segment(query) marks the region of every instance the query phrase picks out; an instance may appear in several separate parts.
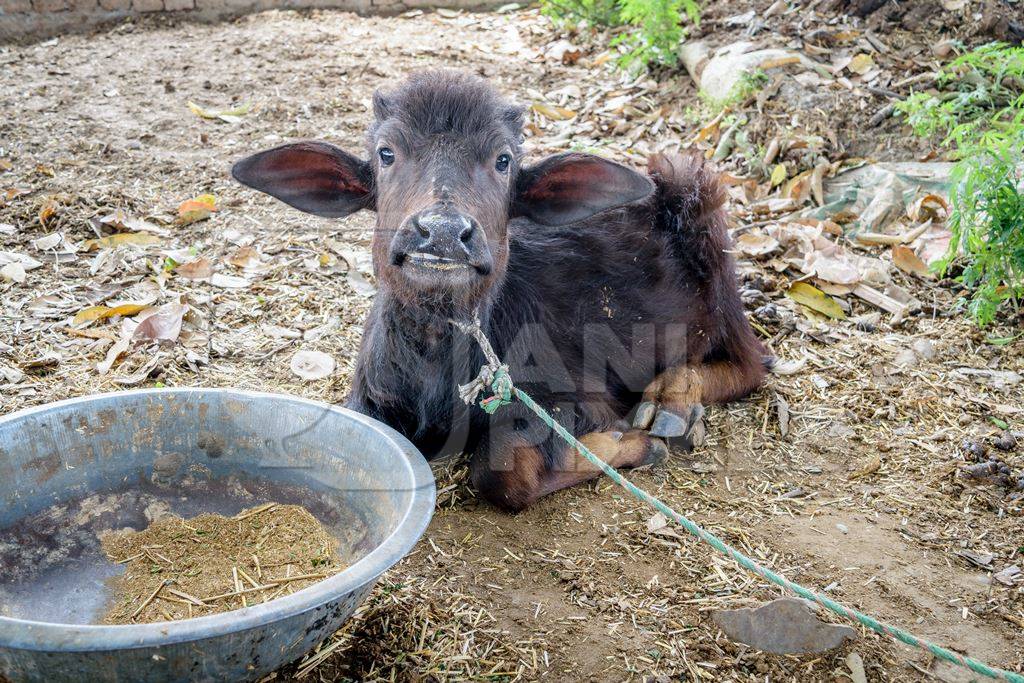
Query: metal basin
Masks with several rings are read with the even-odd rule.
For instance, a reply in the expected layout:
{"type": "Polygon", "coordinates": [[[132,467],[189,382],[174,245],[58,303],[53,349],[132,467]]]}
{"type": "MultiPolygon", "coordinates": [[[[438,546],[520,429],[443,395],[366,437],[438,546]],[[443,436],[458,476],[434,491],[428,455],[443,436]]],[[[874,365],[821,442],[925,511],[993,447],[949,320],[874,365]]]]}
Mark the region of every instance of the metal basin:
{"type": "Polygon", "coordinates": [[[377,421],[345,409],[291,397],[229,390],[176,389],[123,392],[69,400],[0,417],[0,672],[12,680],[79,681],[252,680],[302,656],[339,627],[371,589],[377,578],[410,550],[426,528],[434,508],[435,482],[423,457],[403,436],[377,421]],[[344,571],[291,595],[232,612],[179,621],[120,626],[97,625],[110,598],[107,579],[125,569],[106,559],[96,535],[110,529],[146,527],[155,508],[187,517],[206,512],[230,515],[265,502],[304,504],[337,539],[349,566],[344,571]]]}

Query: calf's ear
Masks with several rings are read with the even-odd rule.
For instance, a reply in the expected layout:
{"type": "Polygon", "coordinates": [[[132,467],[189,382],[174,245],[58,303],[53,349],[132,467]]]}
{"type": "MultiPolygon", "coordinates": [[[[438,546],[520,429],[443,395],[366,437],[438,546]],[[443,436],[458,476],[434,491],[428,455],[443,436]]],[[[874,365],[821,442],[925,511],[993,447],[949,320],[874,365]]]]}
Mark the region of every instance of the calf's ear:
{"type": "Polygon", "coordinates": [[[563,225],[584,219],[602,211],[647,198],[655,187],[648,177],[617,163],[593,155],[580,153],[564,153],[546,158],[534,166],[522,169],[518,177],[512,207],[512,215],[526,217],[541,224],[553,226],[563,225]]]}
{"type": "Polygon", "coordinates": [[[364,208],[373,208],[372,177],[369,164],[330,144],[312,141],[289,144],[257,153],[235,163],[232,168],[232,175],[240,183],[270,195],[302,211],[324,217],[342,217],[364,208]]]}

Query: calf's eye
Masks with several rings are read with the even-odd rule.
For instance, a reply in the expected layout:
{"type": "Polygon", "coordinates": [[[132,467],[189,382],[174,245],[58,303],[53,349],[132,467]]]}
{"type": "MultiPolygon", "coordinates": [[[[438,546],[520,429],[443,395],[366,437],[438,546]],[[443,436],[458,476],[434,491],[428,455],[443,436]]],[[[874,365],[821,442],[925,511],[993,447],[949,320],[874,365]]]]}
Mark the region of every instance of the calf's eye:
{"type": "Polygon", "coordinates": [[[381,148],[378,153],[382,166],[389,166],[393,163],[395,159],[395,155],[393,151],[389,148],[381,148]]]}
{"type": "Polygon", "coordinates": [[[497,157],[495,164],[496,171],[503,173],[507,172],[510,165],[511,159],[510,155],[506,154],[502,154],[497,157]]]}

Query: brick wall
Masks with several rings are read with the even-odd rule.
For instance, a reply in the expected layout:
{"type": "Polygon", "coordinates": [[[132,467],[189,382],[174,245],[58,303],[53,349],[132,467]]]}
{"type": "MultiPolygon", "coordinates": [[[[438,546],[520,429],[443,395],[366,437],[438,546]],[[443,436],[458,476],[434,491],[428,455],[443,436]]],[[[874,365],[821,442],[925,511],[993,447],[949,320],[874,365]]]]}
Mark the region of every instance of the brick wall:
{"type": "Polygon", "coordinates": [[[257,11],[273,9],[333,8],[367,14],[397,14],[412,8],[437,7],[476,9],[499,6],[508,0],[0,0],[0,43],[28,42],[72,31],[79,31],[134,15],[145,13],[162,12],[205,21],[257,11]]]}

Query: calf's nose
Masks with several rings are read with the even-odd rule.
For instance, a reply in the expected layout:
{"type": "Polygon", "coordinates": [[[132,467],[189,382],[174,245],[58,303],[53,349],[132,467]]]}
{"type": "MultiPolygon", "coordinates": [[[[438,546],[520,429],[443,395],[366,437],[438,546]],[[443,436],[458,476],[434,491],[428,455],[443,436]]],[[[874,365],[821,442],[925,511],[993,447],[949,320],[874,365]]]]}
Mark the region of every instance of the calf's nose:
{"type": "Polygon", "coordinates": [[[475,227],[472,221],[461,214],[450,212],[427,211],[414,216],[412,220],[413,225],[422,239],[421,248],[436,251],[437,255],[449,257],[455,255],[464,256],[468,254],[468,245],[474,235],[475,227]]]}

